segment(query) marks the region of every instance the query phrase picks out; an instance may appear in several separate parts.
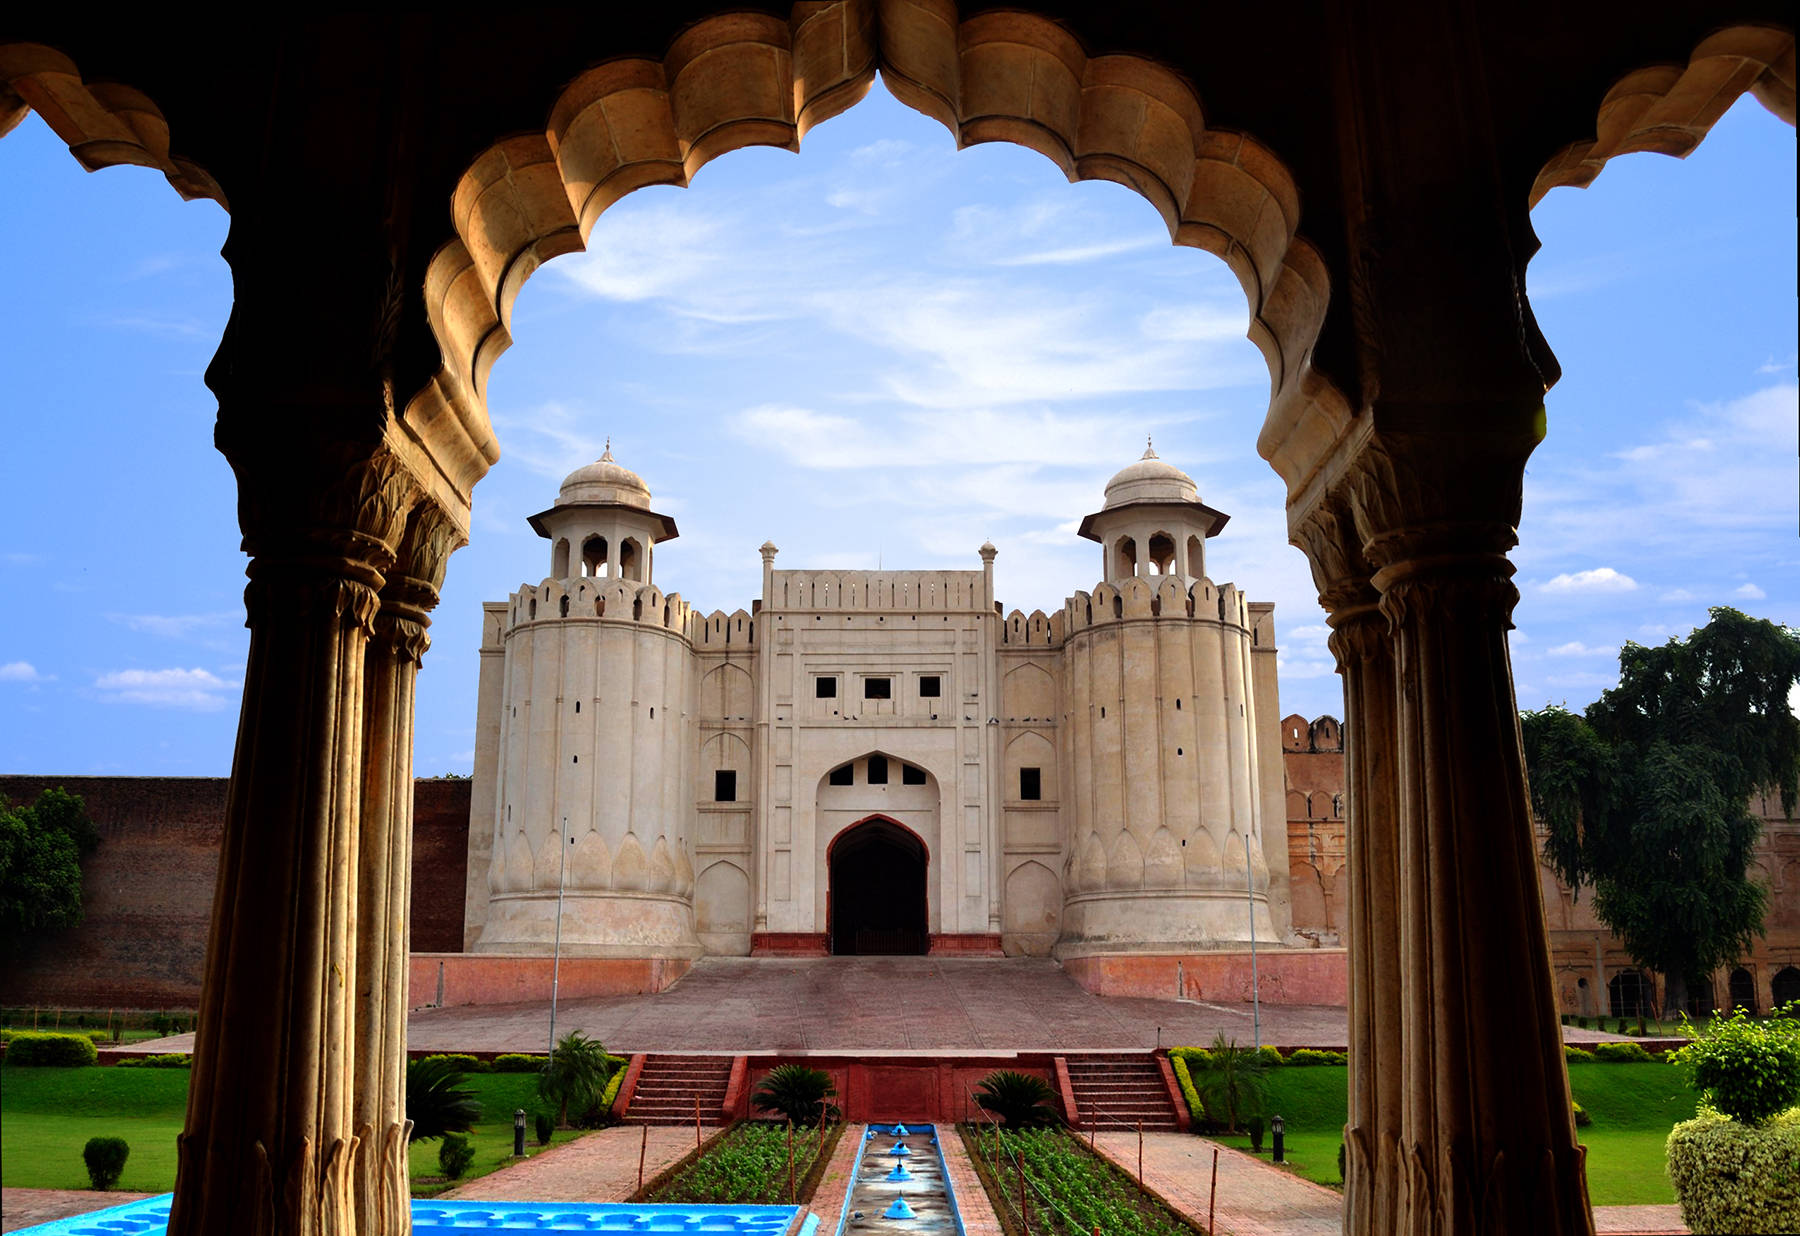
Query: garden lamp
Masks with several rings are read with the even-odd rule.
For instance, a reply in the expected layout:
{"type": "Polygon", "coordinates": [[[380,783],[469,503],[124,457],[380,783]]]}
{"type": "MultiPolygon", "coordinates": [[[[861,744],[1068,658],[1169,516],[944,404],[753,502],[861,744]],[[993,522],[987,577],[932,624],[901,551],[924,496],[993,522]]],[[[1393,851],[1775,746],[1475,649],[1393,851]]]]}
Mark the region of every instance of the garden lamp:
{"type": "Polygon", "coordinates": [[[525,1143],[526,1113],[524,1109],[516,1109],[513,1119],[514,1145],[513,1152],[514,1157],[523,1157],[525,1153],[525,1143]]]}
{"type": "Polygon", "coordinates": [[[1280,1114],[1275,1114],[1270,1121],[1270,1130],[1272,1134],[1272,1161],[1277,1163],[1284,1162],[1284,1136],[1285,1126],[1280,1114]]]}

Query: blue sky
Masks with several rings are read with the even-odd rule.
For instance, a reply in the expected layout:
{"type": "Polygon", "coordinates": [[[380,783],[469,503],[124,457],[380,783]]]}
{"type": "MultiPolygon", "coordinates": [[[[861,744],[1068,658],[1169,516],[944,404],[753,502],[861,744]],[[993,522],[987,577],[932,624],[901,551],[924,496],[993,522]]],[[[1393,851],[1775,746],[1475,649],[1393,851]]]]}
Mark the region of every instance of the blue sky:
{"type": "MultiPolygon", "coordinates": [[[[956,151],[948,132],[877,89],[866,102],[809,134],[804,152],[742,150],[712,163],[687,188],[635,192],[601,218],[586,253],[551,262],[523,291],[489,398],[505,457],[476,490],[472,544],[453,558],[418,696],[417,772],[467,771],[472,755],[480,607],[549,571],[548,547],[524,523],[610,435],[618,459],[641,473],[682,534],[657,555],[657,582],[705,610],[747,608],[760,582],[759,543],[775,540],[783,567],[975,568],[984,538],[999,546],[998,589],[1008,608],[1049,610],[1099,577],[1099,549],[1073,532],[1113,471],[1139,456],[1146,433],[1233,520],[1209,548],[1209,575],[1277,603],[1284,712],[1343,712],[1305,560],[1286,543],[1282,484],[1253,449],[1268,390],[1237,283],[1212,255],[1173,247],[1151,207],[1116,184],[1070,184],[1042,157],[1008,145],[956,151]]],[[[216,405],[201,379],[230,307],[224,213],[213,203],[182,203],[156,173],[122,167],[87,176],[35,116],[0,143],[1,331],[11,415],[0,490],[0,771],[221,776],[230,767],[246,643],[232,476],[210,441],[216,405]]],[[[1685,634],[1717,603],[1800,626],[1796,466],[1795,133],[1745,97],[1686,162],[1642,154],[1615,161],[1588,191],[1554,190],[1533,216],[1544,245],[1528,272],[1534,307],[1566,374],[1549,396],[1550,433],[1527,475],[1514,655],[1521,703],[1584,705],[1615,680],[1619,644],[1685,634]]]]}

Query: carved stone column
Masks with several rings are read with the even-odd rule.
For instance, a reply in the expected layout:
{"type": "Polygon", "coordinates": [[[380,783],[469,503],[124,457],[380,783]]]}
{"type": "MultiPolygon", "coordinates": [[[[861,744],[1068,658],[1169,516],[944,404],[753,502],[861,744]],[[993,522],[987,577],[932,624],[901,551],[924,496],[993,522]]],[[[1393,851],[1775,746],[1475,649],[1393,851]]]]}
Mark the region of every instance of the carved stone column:
{"type": "Polygon", "coordinates": [[[1506,638],[1516,594],[1506,553],[1515,540],[1520,475],[1529,444],[1472,435],[1376,433],[1339,470],[1339,482],[1300,525],[1334,628],[1332,644],[1345,679],[1350,807],[1352,1078],[1347,1142],[1346,1230],[1355,1233],[1592,1232],[1580,1147],[1576,1144],[1556,1008],[1506,638]]]}
{"type": "Polygon", "coordinates": [[[407,1141],[411,1125],[405,1114],[405,1069],[413,802],[413,727],[416,674],[430,640],[426,633],[450,553],[462,541],[451,522],[430,502],[414,508],[400,545],[397,563],[384,586],[366,655],[363,784],[358,849],[353,1119],[358,1143],[353,1184],[357,1231],[367,1236],[410,1232],[407,1141]]]}
{"type": "Polygon", "coordinates": [[[246,600],[251,637],[238,741],[227,807],[185,1130],[179,1140],[179,1170],[169,1230],[180,1235],[352,1232],[351,1166],[357,1152],[352,1062],[359,819],[362,785],[366,646],[414,489],[406,470],[378,439],[364,446],[292,443],[287,451],[226,449],[240,480],[240,515],[251,560],[246,600]]]}

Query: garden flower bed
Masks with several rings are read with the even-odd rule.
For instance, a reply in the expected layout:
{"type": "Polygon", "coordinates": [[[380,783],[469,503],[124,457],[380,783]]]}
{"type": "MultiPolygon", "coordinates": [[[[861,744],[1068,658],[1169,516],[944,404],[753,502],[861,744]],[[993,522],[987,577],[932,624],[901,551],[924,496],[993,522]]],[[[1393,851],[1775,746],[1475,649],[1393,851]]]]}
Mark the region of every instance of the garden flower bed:
{"type": "Polygon", "coordinates": [[[1096,1231],[1123,1236],[1193,1236],[1198,1229],[1138,1186],[1133,1179],[1093,1152],[1079,1138],[1062,1129],[1008,1131],[989,1125],[964,1125],[961,1132],[985,1188],[1009,1231],[1084,1236],[1096,1231]],[[1022,1161],[1025,1189],[1022,1199],[1018,1179],[1022,1161]]]}
{"type": "Polygon", "coordinates": [[[660,1203],[749,1204],[786,1204],[808,1200],[845,1127],[840,1123],[792,1130],[792,1197],[790,1193],[789,1124],[754,1121],[741,1123],[711,1143],[697,1157],[676,1166],[661,1183],[653,1182],[645,1200],[660,1203]]]}

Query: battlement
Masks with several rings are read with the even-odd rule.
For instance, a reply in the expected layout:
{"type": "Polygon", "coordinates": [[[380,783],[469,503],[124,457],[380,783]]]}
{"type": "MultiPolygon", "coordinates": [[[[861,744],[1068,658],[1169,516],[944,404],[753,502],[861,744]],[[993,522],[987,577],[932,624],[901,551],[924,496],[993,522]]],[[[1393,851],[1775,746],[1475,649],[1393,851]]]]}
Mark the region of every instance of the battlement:
{"type": "Polygon", "coordinates": [[[822,571],[774,571],[769,608],[780,611],[846,610],[900,612],[983,612],[986,606],[983,571],[917,571],[883,572],[826,570],[822,571]]]}
{"type": "Polygon", "coordinates": [[[697,652],[713,652],[750,649],[755,644],[755,622],[753,616],[740,608],[729,614],[717,609],[705,617],[693,610],[686,630],[686,636],[697,652]]]}
{"type": "Polygon", "coordinates": [[[632,623],[661,627],[685,636],[696,615],[678,593],[663,593],[656,585],[625,579],[575,578],[566,580],[544,579],[539,585],[526,585],[509,597],[508,629],[546,620],[585,620],[632,623]]]}
{"type": "Polygon", "coordinates": [[[1101,582],[1092,592],[1078,591],[1068,598],[1063,609],[1049,616],[1038,610],[1027,616],[1017,609],[1008,614],[1002,627],[1001,642],[1004,646],[1056,647],[1081,630],[1121,621],[1169,618],[1194,618],[1213,620],[1235,628],[1250,630],[1254,613],[1259,632],[1273,639],[1272,603],[1252,603],[1232,584],[1216,585],[1204,578],[1187,587],[1179,577],[1170,576],[1159,579],[1132,578],[1117,586],[1101,582]]]}

